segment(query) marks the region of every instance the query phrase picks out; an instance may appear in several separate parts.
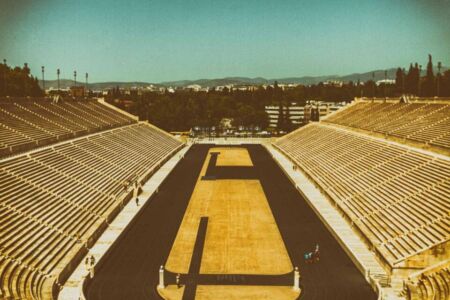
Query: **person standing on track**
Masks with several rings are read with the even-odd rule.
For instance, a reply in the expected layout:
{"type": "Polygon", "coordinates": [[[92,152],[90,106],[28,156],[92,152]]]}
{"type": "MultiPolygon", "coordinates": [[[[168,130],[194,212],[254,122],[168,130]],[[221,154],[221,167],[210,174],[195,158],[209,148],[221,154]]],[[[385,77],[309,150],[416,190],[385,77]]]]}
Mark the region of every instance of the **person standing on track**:
{"type": "Polygon", "coordinates": [[[305,262],[307,263],[311,263],[312,252],[306,252],[304,255],[305,262]]]}
{"type": "Polygon", "coordinates": [[[320,259],[320,255],[319,244],[316,244],[316,247],[314,253],[314,257],[316,261],[319,261],[320,259]]]}

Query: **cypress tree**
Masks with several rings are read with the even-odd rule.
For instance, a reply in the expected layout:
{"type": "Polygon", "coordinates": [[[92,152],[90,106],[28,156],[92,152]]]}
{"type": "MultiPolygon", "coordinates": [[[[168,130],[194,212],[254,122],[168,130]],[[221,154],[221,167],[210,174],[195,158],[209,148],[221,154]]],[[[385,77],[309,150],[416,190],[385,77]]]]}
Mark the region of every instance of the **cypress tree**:
{"type": "Polygon", "coordinates": [[[397,91],[399,91],[403,93],[404,78],[404,74],[401,68],[399,67],[396,72],[396,76],[395,83],[397,91]]]}
{"type": "Polygon", "coordinates": [[[435,94],[435,77],[433,71],[432,57],[430,53],[428,56],[428,60],[425,79],[424,90],[423,92],[425,96],[434,96],[435,94]]]}

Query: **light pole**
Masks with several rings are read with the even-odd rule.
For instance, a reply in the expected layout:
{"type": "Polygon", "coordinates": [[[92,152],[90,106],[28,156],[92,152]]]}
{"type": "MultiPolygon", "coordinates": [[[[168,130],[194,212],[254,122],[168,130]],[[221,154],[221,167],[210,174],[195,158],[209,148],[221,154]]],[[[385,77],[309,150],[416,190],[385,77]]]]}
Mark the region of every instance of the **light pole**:
{"type": "Polygon", "coordinates": [[[60,92],[60,70],[58,67],[57,72],[57,80],[58,88],[58,92],[60,92]]]}
{"type": "Polygon", "coordinates": [[[442,63],[440,62],[438,62],[437,67],[438,67],[437,84],[437,97],[439,97],[440,93],[440,86],[441,72],[440,72],[442,67],[442,63]]]}
{"type": "Polygon", "coordinates": [[[3,59],[3,63],[5,68],[3,75],[4,83],[4,91],[6,97],[7,94],[7,89],[6,91],[7,87],[7,60],[5,59],[3,59]]]}
{"type": "Polygon", "coordinates": [[[360,97],[361,99],[363,95],[363,91],[362,86],[360,80],[360,78],[358,78],[358,85],[360,97]]]}
{"type": "Polygon", "coordinates": [[[420,97],[421,91],[421,75],[422,65],[419,65],[418,83],[418,97],[420,97]]]}
{"type": "Polygon", "coordinates": [[[6,64],[7,60],[5,59],[3,59],[3,63],[5,67],[5,69],[3,75],[4,79],[3,77],[4,81],[4,91],[6,97],[7,94],[7,90],[6,92],[7,84],[7,66],[6,64]]]}
{"type": "Polygon", "coordinates": [[[88,73],[86,73],[85,76],[85,88],[87,94],[88,88],[88,73]]]}
{"type": "Polygon", "coordinates": [[[74,86],[78,85],[77,84],[76,79],[77,73],[78,72],[74,71],[74,86]]]}
{"type": "Polygon", "coordinates": [[[386,91],[387,85],[387,70],[385,70],[384,75],[384,92],[385,100],[387,99],[387,95],[386,91]]]}
{"type": "Polygon", "coordinates": [[[373,99],[375,99],[376,88],[375,77],[375,72],[372,73],[373,89],[373,99]]]}
{"type": "Polygon", "coordinates": [[[402,95],[405,94],[405,69],[402,69],[402,95]]]}
{"type": "Polygon", "coordinates": [[[45,84],[44,77],[45,67],[43,66],[41,66],[42,76],[42,83],[44,94],[45,96],[45,84]]]}

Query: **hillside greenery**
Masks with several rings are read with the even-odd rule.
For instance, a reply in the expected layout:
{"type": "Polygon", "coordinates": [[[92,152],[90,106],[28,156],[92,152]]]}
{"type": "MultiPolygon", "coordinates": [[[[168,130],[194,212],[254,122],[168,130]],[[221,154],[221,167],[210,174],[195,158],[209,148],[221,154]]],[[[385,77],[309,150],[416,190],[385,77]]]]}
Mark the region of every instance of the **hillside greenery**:
{"type": "Polygon", "coordinates": [[[45,95],[39,86],[37,78],[33,77],[27,64],[25,63],[23,67],[11,67],[7,65],[5,59],[1,65],[0,63],[0,97],[4,96],[17,97],[23,97],[27,96],[34,97],[39,97],[45,95]]]}

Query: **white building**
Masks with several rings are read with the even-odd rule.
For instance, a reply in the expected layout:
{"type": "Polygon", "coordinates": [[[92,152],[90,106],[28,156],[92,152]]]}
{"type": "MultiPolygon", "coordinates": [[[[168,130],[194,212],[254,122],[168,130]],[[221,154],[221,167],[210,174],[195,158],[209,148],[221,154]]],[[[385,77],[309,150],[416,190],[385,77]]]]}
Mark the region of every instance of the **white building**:
{"type": "MultiPolygon", "coordinates": [[[[319,118],[327,115],[345,106],[347,104],[344,102],[324,102],[322,101],[308,100],[305,106],[297,105],[297,103],[293,103],[288,107],[284,107],[284,114],[289,116],[289,118],[294,127],[299,127],[301,124],[309,122],[311,119],[312,110],[315,110],[319,112],[319,118]]],[[[278,123],[279,110],[280,110],[279,106],[266,106],[265,110],[268,115],[269,119],[269,128],[276,128],[278,123]]]]}
{"type": "MultiPolygon", "coordinates": [[[[304,107],[302,106],[297,105],[296,103],[292,103],[289,107],[283,107],[283,110],[285,115],[289,115],[289,119],[290,119],[292,124],[296,127],[300,126],[302,124],[304,117],[304,107]]],[[[272,128],[276,128],[278,123],[278,118],[280,110],[280,106],[267,106],[266,105],[265,110],[268,115],[269,119],[269,127],[272,128]]]]}
{"type": "Polygon", "coordinates": [[[323,85],[327,86],[342,87],[344,83],[344,82],[337,80],[328,80],[324,82],[323,81],[323,85]]]}
{"type": "Polygon", "coordinates": [[[379,86],[382,84],[390,85],[394,85],[396,83],[394,79],[384,79],[376,81],[376,85],[379,86]]]}
{"type": "Polygon", "coordinates": [[[189,89],[196,92],[200,91],[202,88],[202,86],[197,84],[194,84],[186,86],[186,89],[189,89]]]}

